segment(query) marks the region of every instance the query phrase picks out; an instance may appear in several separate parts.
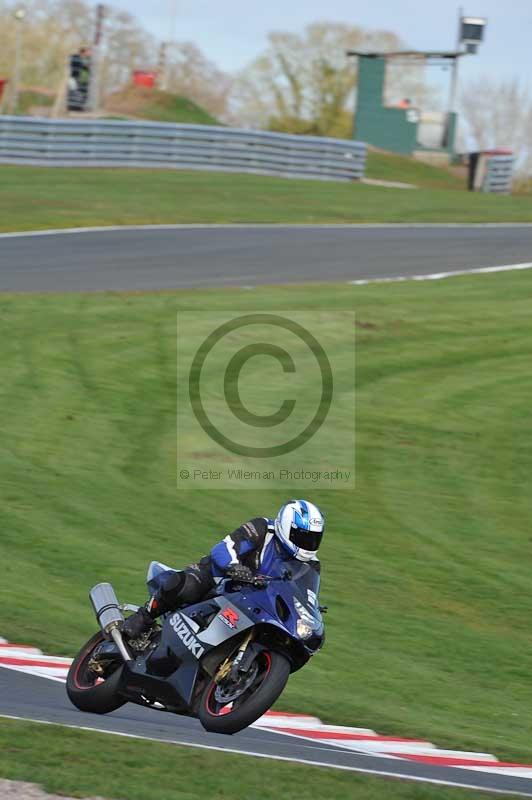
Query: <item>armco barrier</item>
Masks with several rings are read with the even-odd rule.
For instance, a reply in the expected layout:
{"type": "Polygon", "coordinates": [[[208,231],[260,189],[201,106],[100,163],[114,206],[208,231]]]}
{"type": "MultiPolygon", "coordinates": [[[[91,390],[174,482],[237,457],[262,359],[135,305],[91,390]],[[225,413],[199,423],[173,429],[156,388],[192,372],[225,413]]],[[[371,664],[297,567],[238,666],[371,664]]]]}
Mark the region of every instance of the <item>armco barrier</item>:
{"type": "Polygon", "coordinates": [[[488,156],[482,186],[482,191],[490,193],[509,194],[511,190],[515,160],[512,154],[506,155],[494,155],[488,156]]]}
{"type": "Polygon", "coordinates": [[[511,150],[498,149],[469,153],[469,169],[468,186],[469,190],[491,193],[507,194],[511,192],[515,159],[511,150]]]}
{"type": "Polygon", "coordinates": [[[363,178],[365,169],[366,145],[356,141],[293,135],[211,126],[132,121],[89,120],[54,120],[26,117],[0,116],[0,164],[11,164],[66,167],[132,167],[255,173],[285,177],[348,181],[363,178]]]}

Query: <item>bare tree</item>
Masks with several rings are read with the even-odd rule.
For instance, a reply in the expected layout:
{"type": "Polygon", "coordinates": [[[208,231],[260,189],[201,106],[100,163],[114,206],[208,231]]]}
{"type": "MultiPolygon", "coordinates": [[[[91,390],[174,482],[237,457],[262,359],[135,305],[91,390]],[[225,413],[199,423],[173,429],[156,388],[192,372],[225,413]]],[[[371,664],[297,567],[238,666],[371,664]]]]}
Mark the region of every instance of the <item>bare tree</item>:
{"type": "Polygon", "coordinates": [[[156,40],[141,27],[135,17],[128,12],[120,11],[109,7],[104,23],[102,70],[101,79],[106,92],[112,91],[130,82],[133,69],[145,69],[156,65],[158,48],[156,40]]]}
{"type": "Polygon", "coordinates": [[[218,68],[213,62],[208,59],[196,45],[190,42],[180,42],[171,47],[168,56],[168,87],[170,91],[186,96],[197,103],[218,119],[226,119],[228,111],[228,104],[233,81],[229,75],[218,68]]]}
{"type": "Polygon", "coordinates": [[[494,80],[487,77],[483,77],[469,83],[464,89],[461,96],[461,117],[464,124],[461,136],[464,149],[479,150],[497,147],[509,147],[516,153],[518,169],[532,171],[532,101],[529,91],[517,80],[494,80]]]}
{"type": "MultiPolygon", "coordinates": [[[[22,84],[55,93],[65,75],[69,55],[76,52],[81,45],[90,45],[94,34],[95,16],[95,5],[87,0],[26,0],[27,15],[23,24],[24,54],[22,65],[22,84]]],[[[145,31],[131,14],[114,8],[107,2],[101,58],[101,80],[104,93],[108,94],[128,84],[133,70],[155,68],[158,61],[158,42],[145,31]]],[[[207,58],[194,44],[186,42],[175,45],[169,52],[169,90],[190,97],[220,119],[224,119],[233,80],[207,58]]],[[[0,77],[9,77],[13,66],[15,30],[16,23],[13,13],[19,0],[10,0],[6,4],[0,0],[0,77]]]]}
{"type": "MultiPolygon", "coordinates": [[[[17,23],[12,15],[18,3],[13,1],[0,6],[0,74],[9,78],[13,64],[13,47],[15,24],[23,24],[23,39],[22,84],[54,92],[64,76],[69,55],[81,46],[90,44],[93,36],[95,20],[94,5],[84,0],[26,0],[27,15],[23,23],[17,23]]],[[[133,68],[156,63],[156,41],[142,29],[131,14],[108,7],[108,14],[105,21],[102,73],[104,84],[108,89],[114,88],[127,81],[133,68]]]]}

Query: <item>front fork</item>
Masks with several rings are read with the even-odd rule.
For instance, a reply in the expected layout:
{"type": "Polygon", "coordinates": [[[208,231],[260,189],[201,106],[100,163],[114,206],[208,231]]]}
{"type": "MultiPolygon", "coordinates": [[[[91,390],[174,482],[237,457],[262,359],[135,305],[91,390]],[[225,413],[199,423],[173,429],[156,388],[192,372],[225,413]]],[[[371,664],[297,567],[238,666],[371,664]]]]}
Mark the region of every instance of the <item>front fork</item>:
{"type": "Polygon", "coordinates": [[[221,664],[215,676],[214,681],[218,684],[229,676],[233,681],[237,681],[241,673],[246,671],[247,667],[242,668],[245,656],[253,637],[253,631],[252,629],[243,640],[234,658],[229,657],[221,664]]]}

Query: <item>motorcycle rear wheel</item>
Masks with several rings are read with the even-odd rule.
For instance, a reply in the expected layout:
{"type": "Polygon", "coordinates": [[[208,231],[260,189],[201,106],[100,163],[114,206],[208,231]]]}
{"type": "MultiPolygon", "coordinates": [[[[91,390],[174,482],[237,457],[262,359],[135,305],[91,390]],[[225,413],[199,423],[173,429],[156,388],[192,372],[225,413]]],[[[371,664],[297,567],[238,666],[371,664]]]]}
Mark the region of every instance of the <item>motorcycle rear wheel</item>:
{"type": "Polygon", "coordinates": [[[252,685],[246,688],[241,695],[228,705],[216,697],[220,687],[211,679],[205,689],[201,698],[198,716],[202,725],[207,731],[225,734],[233,734],[247,727],[261,717],[273,704],[281,694],[287,682],[290,672],[290,663],[284,656],[274,651],[264,650],[257,655],[253,666],[258,666],[256,677],[252,685]]]}
{"type": "Polygon", "coordinates": [[[117,690],[122,670],[121,665],[107,678],[101,681],[97,675],[90,670],[88,666],[91,657],[96,647],[104,641],[104,636],[101,631],[96,634],[83,646],[71,665],[67,678],[66,688],[69,699],[79,710],[92,713],[101,714],[109,713],[123,706],[128,701],[118,694],[117,690]]]}

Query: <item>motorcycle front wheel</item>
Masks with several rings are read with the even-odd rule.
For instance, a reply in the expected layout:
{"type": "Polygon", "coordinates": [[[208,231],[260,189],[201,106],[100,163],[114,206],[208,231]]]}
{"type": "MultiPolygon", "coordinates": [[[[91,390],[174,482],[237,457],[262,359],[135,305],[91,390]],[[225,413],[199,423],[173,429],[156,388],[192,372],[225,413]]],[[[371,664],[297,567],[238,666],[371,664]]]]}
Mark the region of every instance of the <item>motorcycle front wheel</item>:
{"type": "Polygon", "coordinates": [[[247,727],[258,719],[270,708],[280,695],[286,685],[290,672],[290,663],[284,656],[274,651],[262,650],[256,657],[247,673],[234,682],[229,679],[216,683],[214,678],[210,680],[202,695],[198,716],[203,726],[207,731],[226,734],[233,734],[247,727]]]}
{"type": "Polygon", "coordinates": [[[101,631],[96,634],[83,646],[71,665],[67,678],[66,688],[69,699],[79,710],[99,714],[109,713],[123,706],[128,701],[117,693],[122,667],[121,665],[107,677],[102,678],[90,669],[89,663],[95,650],[105,639],[104,635],[101,631]]]}

